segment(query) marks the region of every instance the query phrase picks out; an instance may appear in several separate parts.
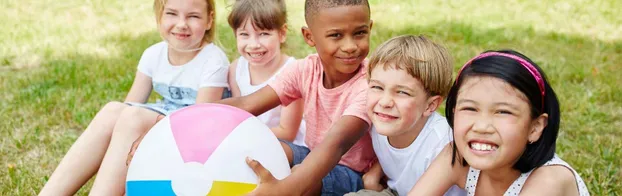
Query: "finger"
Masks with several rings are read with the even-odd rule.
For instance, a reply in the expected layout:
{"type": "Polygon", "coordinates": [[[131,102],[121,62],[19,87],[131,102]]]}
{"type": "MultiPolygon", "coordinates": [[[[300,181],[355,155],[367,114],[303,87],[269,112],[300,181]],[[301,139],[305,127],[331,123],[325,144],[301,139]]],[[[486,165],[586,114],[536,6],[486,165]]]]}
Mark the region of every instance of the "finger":
{"type": "Polygon", "coordinates": [[[247,157],[246,160],[246,162],[256,175],[259,177],[260,183],[262,182],[266,182],[275,179],[270,172],[257,161],[247,157]]]}

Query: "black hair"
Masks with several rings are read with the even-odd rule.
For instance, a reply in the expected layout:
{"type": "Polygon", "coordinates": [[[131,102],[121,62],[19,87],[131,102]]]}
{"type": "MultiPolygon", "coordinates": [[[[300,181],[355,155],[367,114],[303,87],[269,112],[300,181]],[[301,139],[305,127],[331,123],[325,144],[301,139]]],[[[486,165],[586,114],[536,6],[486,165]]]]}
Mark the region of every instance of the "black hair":
{"type": "Polygon", "coordinates": [[[305,3],[305,21],[306,21],[308,25],[311,21],[310,19],[318,13],[321,9],[326,8],[341,6],[347,6],[362,5],[366,6],[368,11],[370,9],[369,5],[368,0],[306,0],[305,3]]]}
{"type": "MultiPolygon", "coordinates": [[[[449,125],[453,131],[454,113],[457,96],[460,88],[464,81],[470,77],[483,76],[488,76],[497,78],[506,82],[521,92],[528,98],[531,109],[531,117],[534,119],[544,113],[548,114],[548,121],[539,139],[532,143],[528,143],[522,155],[512,167],[524,173],[542,165],[554,157],[556,142],[560,121],[560,111],[558,99],[555,93],[549,84],[544,73],[540,67],[530,59],[521,53],[511,50],[499,50],[500,51],[486,51],[510,54],[525,60],[535,67],[542,77],[546,94],[542,97],[540,89],[533,75],[518,61],[508,57],[496,55],[486,57],[474,60],[458,75],[456,80],[450,90],[447,99],[445,111],[449,125]]],[[[464,166],[469,165],[462,157],[458,156],[455,141],[452,146],[452,166],[457,160],[464,166]]]]}

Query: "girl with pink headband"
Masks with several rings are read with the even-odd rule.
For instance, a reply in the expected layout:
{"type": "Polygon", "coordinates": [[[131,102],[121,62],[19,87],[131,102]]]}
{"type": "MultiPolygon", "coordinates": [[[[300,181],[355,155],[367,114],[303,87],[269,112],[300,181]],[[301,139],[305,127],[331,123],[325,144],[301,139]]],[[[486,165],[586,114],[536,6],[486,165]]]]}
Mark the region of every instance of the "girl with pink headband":
{"type": "Polygon", "coordinates": [[[453,184],[465,189],[468,195],[589,195],[584,182],[574,169],[555,154],[555,145],[558,133],[560,120],[560,112],[558,100],[542,71],[533,61],[518,52],[510,50],[484,52],[468,61],[461,69],[448,95],[445,111],[449,125],[453,128],[454,142],[447,145],[410,192],[409,195],[443,195],[453,184]]]}

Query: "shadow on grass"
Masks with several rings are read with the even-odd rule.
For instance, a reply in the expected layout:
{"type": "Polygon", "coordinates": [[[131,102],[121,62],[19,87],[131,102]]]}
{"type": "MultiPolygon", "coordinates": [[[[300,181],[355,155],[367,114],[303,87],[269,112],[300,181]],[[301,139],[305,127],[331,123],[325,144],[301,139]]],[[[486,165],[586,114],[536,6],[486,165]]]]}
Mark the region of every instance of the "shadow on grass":
{"type": "MultiPolygon", "coordinates": [[[[375,23],[372,38],[372,48],[393,36],[405,34],[424,34],[445,45],[454,56],[456,68],[472,56],[489,49],[512,48],[524,53],[542,66],[561,100],[564,120],[558,146],[565,159],[581,172],[592,193],[596,195],[619,194],[622,189],[619,172],[621,152],[605,149],[621,149],[622,145],[618,126],[621,120],[622,94],[620,72],[622,68],[622,42],[605,42],[588,38],[554,34],[540,34],[529,28],[495,29],[482,29],[458,23],[449,22],[427,26],[415,26],[393,29],[375,23]],[[589,142],[583,138],[592,138],[589,142]]],[[[41,67],[34,70],[16,70],[8,74],[1,74],[9,83],[5,92],[13,98],[4,103],[0,117],[9,121],[0,122],[0,129],[9,131],[2,132],[2,144],[0,161],[14,166],[0,170],[3,195],[35,194],[43,185],[64,154],[102,105],[113,100],[122,101],[132,83],[138,61],[144,49],[162,40],[154,31],[134,37],[124,34],[107,37],[100,43],[113,45],[118,55],[106,57],[83,55],[81,51],[76,51],[61,58],[44,60],[41,67]]],[[[300,59],[315,50],[303,42],[297,28],[289,31],[287,53],[300,59]]],[[[218,28],[220,44],[231,59],[237,57],[234,37],[228,26],[220,24],[218,28]]],[[[86,188],[79,193],[85,194],[86,188]]]]}

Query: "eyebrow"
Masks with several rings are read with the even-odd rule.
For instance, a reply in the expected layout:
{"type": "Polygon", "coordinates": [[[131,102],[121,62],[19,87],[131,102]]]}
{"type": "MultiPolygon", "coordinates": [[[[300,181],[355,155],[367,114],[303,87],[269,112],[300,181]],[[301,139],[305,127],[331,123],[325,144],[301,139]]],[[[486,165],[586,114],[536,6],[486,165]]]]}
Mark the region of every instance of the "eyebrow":
{"type": "MultiPolygon", "coordinates": [[[[178,10],[171,8],[165,8],[164,11],[167,11],[178,12],[178,10]]],[[[188,15],[197,14],[201,15],[200,14],[202,13],[196,11],[192,11],[188,13],[188,15]]]]}
{"type": "Polygon", "coordinates": [[[377,80],[371,79],[370,80],[370,84],[372,82],[381,84],[383,83],[377,80]]]}

